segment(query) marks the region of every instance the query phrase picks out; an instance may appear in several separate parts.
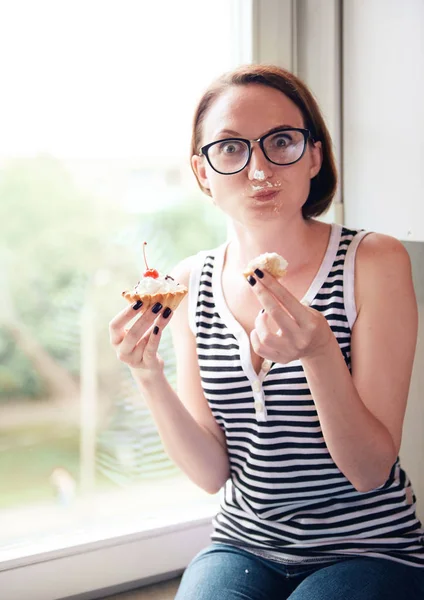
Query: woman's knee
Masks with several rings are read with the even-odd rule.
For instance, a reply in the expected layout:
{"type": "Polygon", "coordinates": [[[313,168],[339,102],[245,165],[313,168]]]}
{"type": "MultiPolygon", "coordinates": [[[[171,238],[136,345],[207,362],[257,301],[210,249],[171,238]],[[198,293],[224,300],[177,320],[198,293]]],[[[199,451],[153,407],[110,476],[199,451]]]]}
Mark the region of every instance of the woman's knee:
{"type": "Polygon", "coordinates": [[[346,560],[318,570],[309,576],[300,584],[289,598],[291,600],[338,600],[342,599],[347,600],[404,600],[421,600],[420,595],[415,598],[413,590],[413,577],[415,569],[391,560],[370,558],[365,557],[346,560]]]}

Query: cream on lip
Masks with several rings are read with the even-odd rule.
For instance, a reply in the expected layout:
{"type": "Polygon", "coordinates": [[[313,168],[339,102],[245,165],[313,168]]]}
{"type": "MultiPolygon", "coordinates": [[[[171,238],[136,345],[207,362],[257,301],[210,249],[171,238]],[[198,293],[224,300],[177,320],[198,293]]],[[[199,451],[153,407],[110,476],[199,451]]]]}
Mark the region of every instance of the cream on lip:
{"type": "Polygon", "coordinates": [[[261,185],[253,185],[252,183],[251,187],[252,191],[256,191],[263,190],[269,188],[277,188],[281,186],[281,182],[279,181],[272,183],[270,181],[266,181],[265,184],[261,185]]]}

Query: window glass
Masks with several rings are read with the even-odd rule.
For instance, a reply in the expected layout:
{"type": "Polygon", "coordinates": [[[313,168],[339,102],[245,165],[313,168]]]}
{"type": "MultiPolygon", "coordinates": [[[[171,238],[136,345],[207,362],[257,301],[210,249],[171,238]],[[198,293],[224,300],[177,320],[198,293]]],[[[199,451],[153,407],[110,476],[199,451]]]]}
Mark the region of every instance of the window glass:
{"type": "MultiPolygon", "coordinates": [[[[0,116],[0,449],[0,546],[24,553],[29,540],[54,538],[57,546],[66,545],[67,534],[114,525],[141,527],[168,515],[177,515],[217,501],[190,482],[167,457],[147,407],[138,393],[127,368],[118,361],[108,341],[108,321],[127,304],[120,292],[135,284],[144,268],[142,245],[146,240],[149,266],[167,273],[179,260],[200,250],[220,244],[226,237],[226,222],[198,188],[188,163],[192,113],[202,91],[213,77],[235,66],[238,49],[233,20],[233,2],[188,0],[155,2],[87,0],[34,0],[3,3],[0,12],[0,66],[3,92],[0,116]]],[[[175,385],[174,351],[168,330],[164,332],[160,350],[170,382],[175,385]]]]}

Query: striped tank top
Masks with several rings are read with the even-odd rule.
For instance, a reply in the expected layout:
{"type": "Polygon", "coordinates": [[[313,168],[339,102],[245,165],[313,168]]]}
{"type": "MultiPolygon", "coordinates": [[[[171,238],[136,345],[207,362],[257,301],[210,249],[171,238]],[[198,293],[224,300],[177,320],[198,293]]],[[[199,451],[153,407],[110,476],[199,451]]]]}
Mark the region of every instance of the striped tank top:
{"type": "MultiPolygon", "coordinates": [[[[252,366],[248,336],[227,307],[221,287],[221,276],[226,248],[225,244],[212,251],[199,253],[197,264],[191,272],[189,304],[190,326],[196,337],[198,360],[203,390],[213,415],[225,434],[230,465],[230,477],[221,491],[220,509],[213,520],[212,541],[237,545],[253,553],[281,563],[325,563],[360,555],[384,558],[424,568],[424,530],[416,515],[416,500],[410,480],[397,459],[385,484],[369,492],[358,492],[338,468],[329,453],[321,430],[317,412],[300,361],[283,364],[264,361],[259,375],[252,366]]],[[[333,224],[325,257],[314,280],[302,301],[323,313],[336,337],[349,369],[351,330],[356,317],[354,295],[354,265],[356,249],[365,232],[358,232],[333,224]]]]}

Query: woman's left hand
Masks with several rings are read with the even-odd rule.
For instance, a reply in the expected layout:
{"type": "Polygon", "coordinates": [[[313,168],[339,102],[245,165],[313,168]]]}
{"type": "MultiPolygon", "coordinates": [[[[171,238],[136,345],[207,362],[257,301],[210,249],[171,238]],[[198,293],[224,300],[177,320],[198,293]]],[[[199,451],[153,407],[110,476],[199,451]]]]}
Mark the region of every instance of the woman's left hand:
{"type": "Polygon", "coordinates": [[[256,274],[249,282],[252,286],[252,290],[256,295],[264,310],[260,312],[255,321],[255,326],[250,335],[251,343],[255,353],[264,358],[282,364],[319,354],[330,340],[333,334],[325,318],[320,312],[301,303],[281,284],[272,276],[265,271],[262,279],[256,274]],[[254,285],[250,283],[252,279],[256,281],[254,285]]]}

